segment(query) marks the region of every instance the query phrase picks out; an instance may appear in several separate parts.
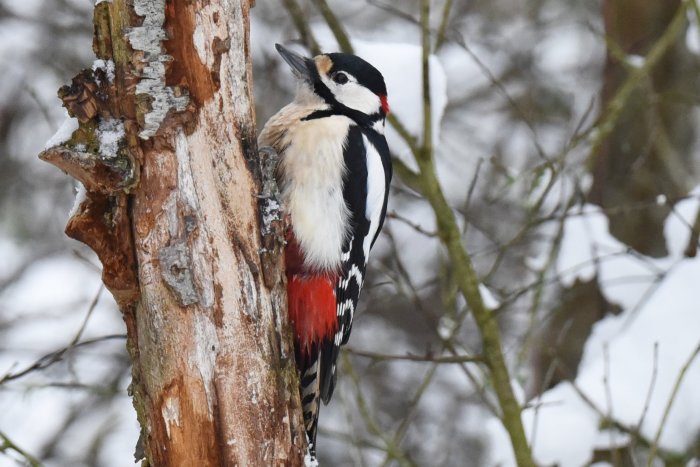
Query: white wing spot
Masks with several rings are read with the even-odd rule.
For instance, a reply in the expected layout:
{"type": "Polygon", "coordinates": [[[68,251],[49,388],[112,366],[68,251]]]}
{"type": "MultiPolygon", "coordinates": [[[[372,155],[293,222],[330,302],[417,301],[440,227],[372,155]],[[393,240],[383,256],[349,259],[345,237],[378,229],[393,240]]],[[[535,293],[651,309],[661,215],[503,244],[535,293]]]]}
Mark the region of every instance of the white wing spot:
{"type": "Polygon", "coordinates": [[[363,135],[364,144],[366,148],[367,180],[367,195],[365,211],[366,218],[370,221],[370,226],[368,234],[363,240],[363,248],[366,260],[369,256],[372,241],[378,230],[385,197],[386,185],[385,173],[381,158],[377,150],[369,141],[366,136],[363,135]]]}

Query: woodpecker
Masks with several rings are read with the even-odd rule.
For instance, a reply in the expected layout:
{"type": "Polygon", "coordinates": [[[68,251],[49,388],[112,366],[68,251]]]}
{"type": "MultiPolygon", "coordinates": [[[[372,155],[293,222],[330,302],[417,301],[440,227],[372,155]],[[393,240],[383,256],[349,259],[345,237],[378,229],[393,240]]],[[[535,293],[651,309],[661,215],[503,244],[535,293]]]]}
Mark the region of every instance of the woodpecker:
{"type": "Polygon", "coordinates": [[[302,405],[311,458],[315,458],[317,425],[321,399],[327,405],[333,393],[336,377],[336,364],[340,346],[347,343],[364,278],[369,254],[382,228],[386,212],[392,169],[389,149],[384,134],[385,120],[389,110],[385,83],[380,71],[356,55],[332,52],[308,59],[276,43],[276,49],[291,68],[298,84],[295,100],[269,119],[259,137],[259,146],[271,146],[280,155],[277,176],[283,206],[289,221],[285,259],[289,317],[293,327],[296,359],[300,374],[302,405]]]}

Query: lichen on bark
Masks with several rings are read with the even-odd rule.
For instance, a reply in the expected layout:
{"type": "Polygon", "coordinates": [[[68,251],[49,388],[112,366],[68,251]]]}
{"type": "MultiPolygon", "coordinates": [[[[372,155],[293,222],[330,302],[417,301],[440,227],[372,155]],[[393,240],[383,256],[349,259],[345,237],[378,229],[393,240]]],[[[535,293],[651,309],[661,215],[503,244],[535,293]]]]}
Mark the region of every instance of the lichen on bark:
{"type": "Polygon", "coordinates": [[[133,4],[134,12],[143,18],[142,24],[128,30],[126,35],[133,50],[141,55],[137,69],[141,74],[136,89],[136,95],[139,111],[138,117],[142,128],[138,136],[146,140],[155,135],[169,111],[184,111],[189,101],[188,97],[178,88],[166,86],[166,64],[171,61],[172,57],[164,53],[161,44],[168,37],[163,27],[165,20],[165,0],[134,0],[133,4]]]}

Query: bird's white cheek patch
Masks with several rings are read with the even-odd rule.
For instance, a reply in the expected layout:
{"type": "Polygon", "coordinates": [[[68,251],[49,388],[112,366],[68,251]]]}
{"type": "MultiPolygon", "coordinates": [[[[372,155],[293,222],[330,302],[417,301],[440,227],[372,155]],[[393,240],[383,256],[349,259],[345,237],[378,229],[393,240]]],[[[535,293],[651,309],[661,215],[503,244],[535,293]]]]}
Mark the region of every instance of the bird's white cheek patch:
{"type": "Polygon", "coordinates": [[[336,95],[337,100],[348,107],[359,111],[367,115],[377,113],[381,107],[381,102],[379,97],[368,89],[354,82],[350,82],[341,86],[337,86],[336,95]]]}
{"type": "Polygon", "coordinates": [[[326,75],[321,75],[321,80],[332,93],[338,102],[348,107],[359,111],[367,115],[371,115],[378,112],[381,108],[382,104],[380,98],[367,88],[357,83],[354,77],[350,77],[351,80],[344,84],[338,84],[334,82],[326,75]]]}

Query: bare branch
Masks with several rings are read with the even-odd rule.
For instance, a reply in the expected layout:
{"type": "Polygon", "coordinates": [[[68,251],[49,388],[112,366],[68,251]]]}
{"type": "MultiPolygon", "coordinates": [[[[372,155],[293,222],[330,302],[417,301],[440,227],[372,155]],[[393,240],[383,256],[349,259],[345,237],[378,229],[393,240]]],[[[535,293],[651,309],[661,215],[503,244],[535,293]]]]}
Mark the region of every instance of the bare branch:
{"type": "Polygon", "coordinates": [[[445,40],[446,31],[448,26],[450,13],[453,2],[453,0],[447,0],[443,8],[441,20],[436,36],[434,48],[435,51],[439,50],[443,44],[445,40]]]}
{"type": "Polygon", "coordinates": [[[8,451],[13,451],[20,455],[31,467],[41,467],[41,464],[38,459],[33,456],[13,442],[6,434],[0,431],[0,440],[2,440],[2,444],[0,444],[0,453],[4,453],[8,451]]]}
{"type": "Polygon", "coordinates": [[[646,398],[645,399],[644,406],[638,423],[637,424],[637,431],[640,431],[642,427],[650,405],[655,387],[657,377],[658,373],[658,342],[654,342],[653,359],[652,373],[646,398]]]}
{"type": "Polygon", "coordinates": [[[312,1],[324,18],[334,35],[342,52],[349,53],[353,53],[353,49],[349,37],[341,23],[335,14],[330,8],[325,0],[312,0],[312,1]]]}
{"type": "Polygon", "coordinates": [[[601,119],[589,130],[593,135],[590,154],[596,154],[601,145],[613,131],[621,115],[626,103],[634,91],[642,84],[653,68],[657,65],[674,43],[677,37],[681,32],[686,21],[686,13],[691,1],[681,1],[678,10],[666,29],[653,46],[644,59],[642,65],[632,70],[628,78],[609,101],[602,114],[601,119]]]}
{"type": "Polygon", "coordinates": [[[302,41],[314,56],[321,54],[322,52],[310,29],[305,15],[296,0],[282,0],[283,5],[288,12],[302,41]]]}
{"type": "Polygon", "coordinates": [[[399,213],[394,211],[394,212],[387,213],[387,218],[396,220],[410,227],[417,232],[428,237],[434,237],[438,234],[435,232],[425,230],[424,228],[399,214],[399,213]]]}
{"type": "Polygon", "coordinates": [[[409,361],[423,363],[452,364],[459,363],[485,363],[484,357],[480,355],[467,355],[437,356],[431,354],[421,355],[416,355],[409,353],[403,355],[378,353],[346,347],[346,351],[353,355],[371,359],[377,361],[409,361]]]}
{"type": "Polygon", "coordinates": [[[21,378],[36,370],[42,370],[56,363],[60,362],[67,353],[74,349],[99,343],[111,340],[127,339],[125,334],[112,334],[77,342],[73,344],[49,353],[41,357],[31,365],[23,370],[13,373],[6,373],[0,380],[0,385],[13,380],[21,378]]]}
{"type": "Polygon", "coordinates": [[[700,352],[700,341],[681,368],[677,376],[670,396],[668,400],[660,423],[658,427],[654,438],[651,444],[647,466],[648,467],[652,467],[658,450],[659,442],[672,407],[679,390],[682,382],[689,368],[700,352]]]}

